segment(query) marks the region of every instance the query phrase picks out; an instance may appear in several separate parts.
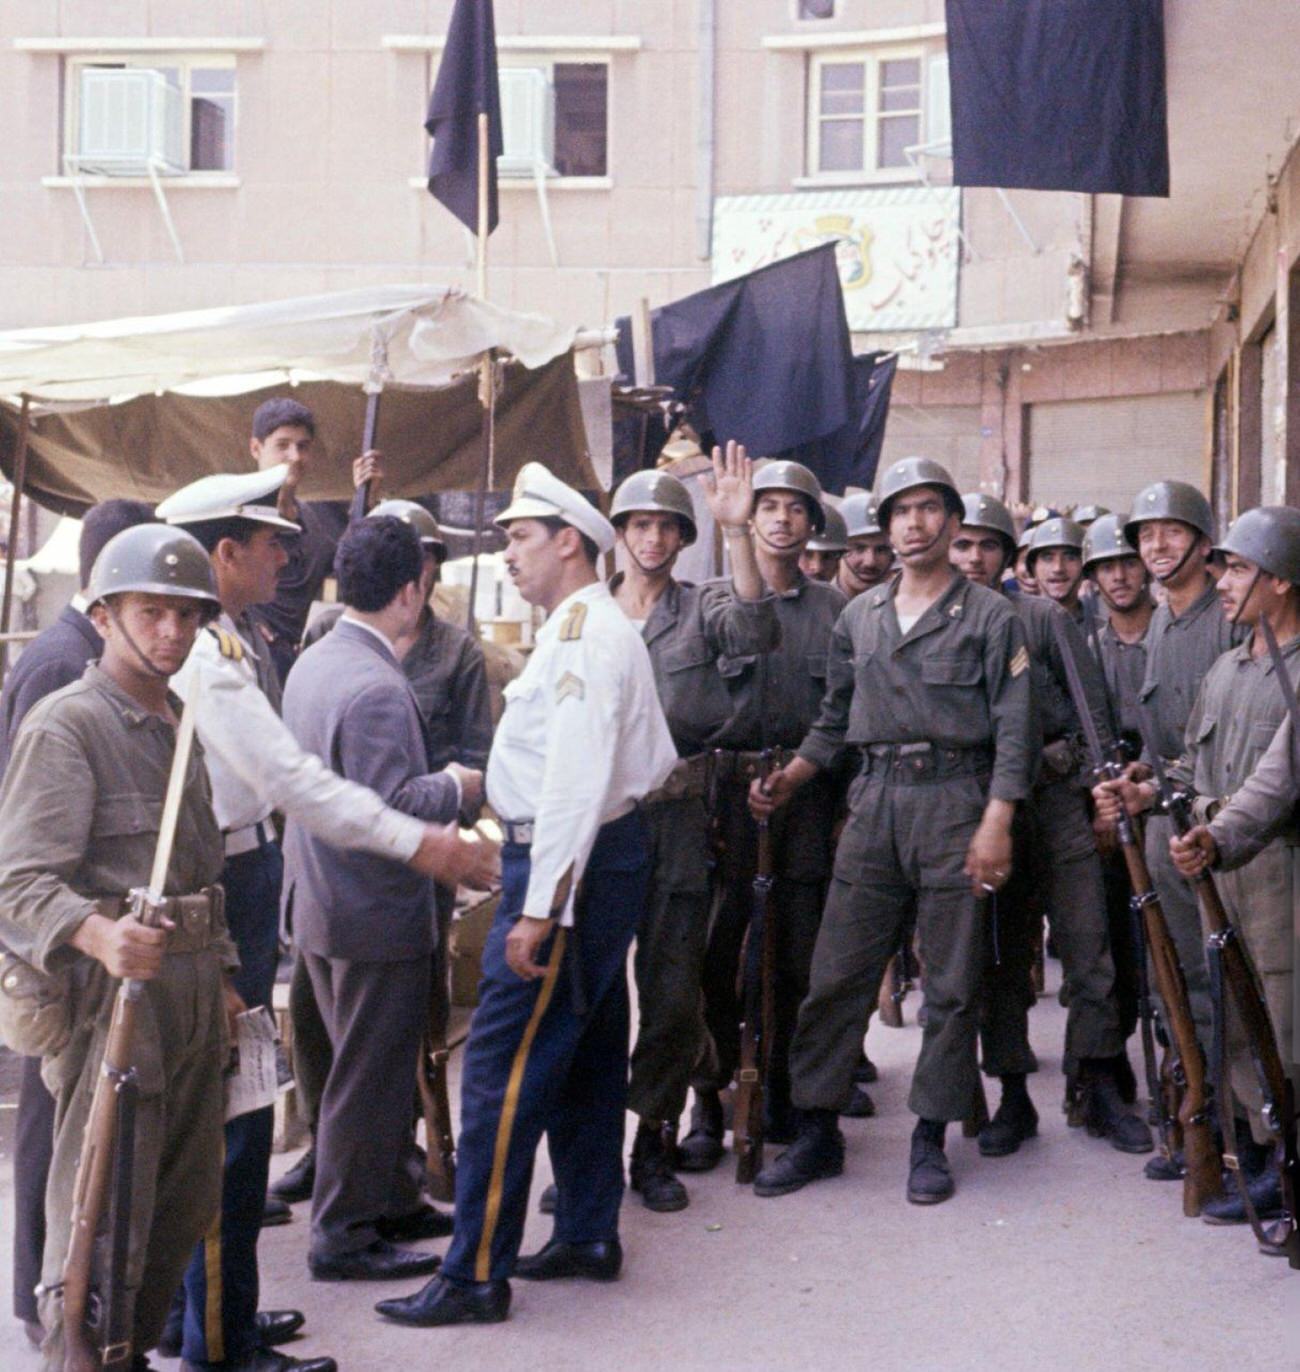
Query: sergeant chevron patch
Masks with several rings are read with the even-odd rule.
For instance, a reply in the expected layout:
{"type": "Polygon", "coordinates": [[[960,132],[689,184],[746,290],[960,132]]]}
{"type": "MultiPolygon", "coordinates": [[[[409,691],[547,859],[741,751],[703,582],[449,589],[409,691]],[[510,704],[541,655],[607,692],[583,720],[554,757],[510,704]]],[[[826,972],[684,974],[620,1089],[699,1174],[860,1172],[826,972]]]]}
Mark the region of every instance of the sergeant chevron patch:
{"type": "Polygon", "coordinates": [[[1025,647],[1021,646],[1011,659],[1009,665],[1010,674],[1014,678],[1022,674],[1029,666],[1029,656],[1025,647]]]}
{"type": "Polygon", "coordinates": [[[583,680],[571,671],[566,671],[557,683],[556,692],[556,699],[558,703],[571,696],[575,697],[580,700],[585,697],[585,686],[583,680]]]}

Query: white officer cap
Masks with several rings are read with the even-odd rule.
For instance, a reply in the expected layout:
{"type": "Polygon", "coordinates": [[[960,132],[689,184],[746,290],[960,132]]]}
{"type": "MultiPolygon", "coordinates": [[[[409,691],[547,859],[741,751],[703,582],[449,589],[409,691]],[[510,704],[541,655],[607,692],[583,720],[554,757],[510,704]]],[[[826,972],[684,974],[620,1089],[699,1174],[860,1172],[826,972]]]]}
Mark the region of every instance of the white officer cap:
{"type": "Polygon", "coordinates": [[[494,523],[504,528],[513,520],[527,518],[559,518],[591,539],[602,554],[613,550],[615,542],[615,529],[608,519],[578,492],[557,478],[541,463],[529,462],[522,467],[516,479],[510,505],[495,518],[494,523]]]}
{"type": "Polygon", "coordinates": [[[288,473],[288,464],[282,463],[266,469],[248,473],[216,474],[201,478],[178,490],[156,507],[156,516],[168,524],[181,526],[228,518],[239,518],[297,533],[301,526],[280,516],[274,501],[288,473]]]}

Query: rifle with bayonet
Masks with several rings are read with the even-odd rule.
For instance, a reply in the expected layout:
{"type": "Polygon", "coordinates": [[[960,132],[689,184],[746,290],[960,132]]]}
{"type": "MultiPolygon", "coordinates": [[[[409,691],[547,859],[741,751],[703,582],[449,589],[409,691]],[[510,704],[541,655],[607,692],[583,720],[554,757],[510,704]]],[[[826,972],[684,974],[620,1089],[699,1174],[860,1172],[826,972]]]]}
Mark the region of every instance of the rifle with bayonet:
{"type": "MultiPolygon", "coordinates": [[[[134,1167],[134,1123],[138,1086],[133,1062],[136,1015],[147,982],[128,977],[118,987],[105,1046],[102,1069],[96,1081],[74,1184],[69,1246],[62,1275],[64,1338],[64,1372],[97,1372],[128,1368],[132,1365],[131,1303],[127,1296],[126,1272],[131,1216],[131,1183],[134,1167]],[[106,1215],[112,1218],[108,1239],[109,1271],[103,1294],[94,1291],[94,1263],[97,1238],[106,1215]]],[[[130,893],[130,913],[142,923],[156,927],[161,921],[165,885],[194,734],[193,710],[185,708],[179,723],[149,884],[130,893]]]]}
{"type": "MultiPolygon", "coordinates": [[[[1208,931],[1207,954],[1215,1019],[1216,1076],[1225,1146],[1235,1137],[1225,1056],[1227,1010],[1230,1001],[1246,1037],[1250,1059],[1261,1089],[1261,1117],[1276,1140],[1284,1214],[1275,1224],[1266,1227],[1257,1214],[1234,1152],[1225,1154],[1226,1166],[1235,1173],[1250,1224],[1262,1250],[1286,1256],[1292,1269],[1300,1269],[1300,1233],[1297,1201],[1300,1196],[1300,1154],[1297,1150],[1297,1111],[1294,1087],[1282,1059],[1267,1005],[1239,932],[1225,908],[1211,873],[1204,867],[1192,880],[1208,931]]],[[[1159,758],[1153,755],[1153,768],[1160,797],[1180,838],[1196,826],[1188,795],[1172,787],[1159,758]]],[[[1300,722],[1300,711],[1274,631],[1263,616],[1258,622],[1295,729],[1300,722]]],[[[1150,721],[1142,714],[1144,735],[1150,721]]]]}
{"type": "MultiPolygon", "coordinates": [[[[1175,1059],[1171,1066],[1172,1079],[1182,1088],[1176,1111],[1171,1106],[1156,1066],[1148,987],[1142,1033],[1144,1064],[1149,1094],[1165,1156],[1174,1163],[1180,1144],[1185,1161],[1183,1207],[1185,1216],[1198,1216],[1205,1202],[1220,1192],[1220,1158],[1211,1127],[1205,1059],[1197,1039],[1185,978],[1158,896],[1154,888],[1136,826],[1121,802],[1117,831],[1132,891],[1132,908],[1135,921],[1141,923],[1169,1024],[1168,1028],[1175,1059]]],[[[1116,738],[1108,751],[1103,745],[1064,625],[1054,622],[1053,629],[1064,665],[1070,694],[1087,742],[1091,765],[1098,780],[1115,780],[1123,777],[1126,767],[1121,742],[1116,738]]],[[[1145,956],[1142,975],[1146,982],[1145,956]]]]}
{"type": "MultiPolygon", "coordinates": [[[[741,958],[744,1016],[733,1126],[734,1144],[737,1155],[736,1181],[741,1184],[752,1183],[763,1164],[764,1087],[768,1077],[775,1020],[775,933],[770,898],[773,882],[773,863],[769,819],[757,819],[757,862],[752,888],[752,915],[741,958]],[[751,941],[757,931],[759,948],[754,950],[751,941]]],[[[765,789],[772,767],[772,750],[763,750],[759,776],[765,789]]]]}

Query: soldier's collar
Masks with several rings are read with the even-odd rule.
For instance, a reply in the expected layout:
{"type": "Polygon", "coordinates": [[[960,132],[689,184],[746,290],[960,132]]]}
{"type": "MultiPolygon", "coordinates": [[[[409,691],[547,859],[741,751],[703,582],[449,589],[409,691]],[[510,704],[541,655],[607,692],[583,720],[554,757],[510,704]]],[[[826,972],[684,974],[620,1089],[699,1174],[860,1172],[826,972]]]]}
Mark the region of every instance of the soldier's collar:
{"type": "MultiPolygon", "coordinates": [[[[128,727],[140,727],[154,720],[165,723],[160,717],[145,709],[113,680],[97,663],[92,662],[87,667],[84,675],[110,700],[128,727]]],[[[167,694],[167,700],[173,712],[179,719],[184,703],[170,689],[167,694]]]]}

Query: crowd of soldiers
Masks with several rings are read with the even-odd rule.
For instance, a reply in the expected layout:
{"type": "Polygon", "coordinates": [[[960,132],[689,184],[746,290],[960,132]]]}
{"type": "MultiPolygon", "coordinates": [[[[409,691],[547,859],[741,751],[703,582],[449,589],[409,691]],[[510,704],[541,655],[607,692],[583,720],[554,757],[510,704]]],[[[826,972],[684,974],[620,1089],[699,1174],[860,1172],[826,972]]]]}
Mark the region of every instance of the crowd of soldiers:
{"type": "Polygon", "coordinates": [[[193,1368],[333,1372],[334,1360],[284,1354],[302,1313],[258,1309],[257,1232],[310,1198],[309,1272],[318,1281],[431,1278],[417,1293],[378,1302],[385,1319],[421,1327],[505,1319],[511,1279],[617,1278],[625,1111],[637,1116],[627,1181],[650,1210],[677,1211],[691,1200],[681,1176],[720,1165],[729,1127],[757,1196],[778,1197],[844,1170],[842,1118],[873,1115],[866,1033],[892,966],[919,962],[924,987],[906,1198],[933,1205],[955,1194],[945,1131],[965,1123],[985,1157],[1013,1156],[1038,1130],[1029,1029],[1045,923],[1063,971],[1068,1122],[1127,1154],[1146,1154],[1149,1179],[1182,1179],[1204,1111],[1176,1123],[1186,1082],[1218,1062],[1219,1149],[1242,1181],[1219,1176],[1195,1206],[1211,1222],[1287,1225],[1295,1218],[1285,1134],[1295,1102],[1259,1074],[1257,1040],[1226,1004],[1195,892],[1211,868],[1289,1072],[1295,1056],[1294,689],[1286,673],[1300,648],[1300,512],[1274,506],[1243,514],[1217,543],[1209,502],[1190,485],[1163,480],[1138,491],[1127,517],[1095,507],[1027,522],[923,457],[893,463],[869,493],[830,500],[806,466],[715,449],[702,496],[727,557],[727,577],[696,586],[673,575],[702,522],[687,485],[663,469],[636,472],[614,490],[608,517],[536,462],[523,467],[504,513],[505,564],[523,598],[548,616],[494,733],[481,645],[429,608],[447,542],[423,505],[366,499],[383,472],[378,453],[357,460],[353,514],[296,498],[316,425],[297,401],[271,400],[255,416],[251,475],[207,477],[149,508],[108,501],[83,522],[82,592],[7,677],[0,821],[0,1030],[27,1057],[16,1163],[15,1310],[52,1367],[74,1366],[88,1337],[133,1369],[155,1348],[193,1368]],[[429,1203],[412,1102],[421,1052],[447,1030],[447,940],[456,885],[494,883],[502,885],[464,1061],[453,1214],[429,1203]],[[294,1072],[314,1143],[268,1193],[271,1109],[222,1117],[222,1071],[242,1014],[269,1003],[283,940],[291,943],[294,1072]],[[541,1197],[556,1232],[538,1254],[519,1255],[536,1148],[546,1135],[557,1180],[541,1197]],[[90,1143],[114,1108],[132,1160],[97,1211],[90,1143]],[[487,801],[503,833],[503,847],[461,836],[487,801]],[[1156,901],[1173,951],[1163,963],[1140,935],[1156,901]],[[124,1003],[137,1007],[132,1059],[112,1065],[124,1003]],[[305,632],[309,609],[332,572],[341,604],[305,632]],[[626,966],[632,947],[639,1019],[631,1055],[626,966]],[[1132,886],[1136,823],[1154,893],[1132,886]],[[1195,821],[1179,824],[1166,781],[1192,795],[1195,821]],[[1141,1027],[1147,1102],[1127,1054],[1141,1027]],[[622,570],[606,583],[597,567],[618,544],[622,570]],[[1160,1005],[1152,1010],[1148,958],[1160,962],[1160,1005]],[[997,1109],[984,1109],[984,1078],[998,1079],[997,1109]],[[451,1237],[443,1257],[411,1244],[451,1237]],[[761,1167],[762,1141],[787,1145],[761,1167]]]}

